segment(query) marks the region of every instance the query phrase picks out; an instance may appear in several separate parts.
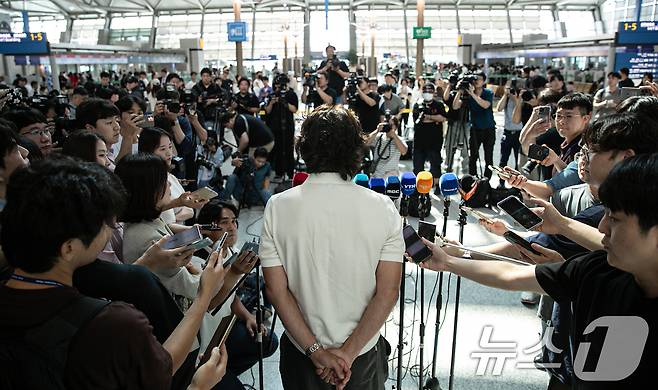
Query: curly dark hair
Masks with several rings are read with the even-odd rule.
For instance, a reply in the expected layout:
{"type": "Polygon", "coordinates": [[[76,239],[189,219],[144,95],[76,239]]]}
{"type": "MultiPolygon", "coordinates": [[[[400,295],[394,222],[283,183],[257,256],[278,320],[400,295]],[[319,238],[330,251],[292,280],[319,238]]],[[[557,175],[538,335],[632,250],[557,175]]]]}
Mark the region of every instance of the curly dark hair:
{"type": "Polygon", "coordinates": [[[301,134],[296,146],[299,153],[305,162],[309,173],[334,172],[338,173],[343,180],[348,180],[359,171],[361,165],[362,153],[365,144],[360,123],[353,113],[340,106],[322,105],[308,115],[301,128],[301,134]]]}

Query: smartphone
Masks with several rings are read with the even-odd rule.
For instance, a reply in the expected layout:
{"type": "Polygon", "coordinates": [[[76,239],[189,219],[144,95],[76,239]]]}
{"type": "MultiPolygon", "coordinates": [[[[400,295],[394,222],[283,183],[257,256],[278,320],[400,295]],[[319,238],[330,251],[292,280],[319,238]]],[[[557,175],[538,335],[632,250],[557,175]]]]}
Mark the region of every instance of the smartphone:
{"type": "Polygon", "coordinates": [[[240,253],[244,252],[251,251],[257,254],[259,253],[259,244],[258,244],[254,242],[245,242],[242,247],[240,251],[240,253]]]}
{"type": "Polygon", "coordinates": [[[543,106],[540,106],[538,110],[538,116],[540,119],[549,120],[551,113],[551,106],[547,105],[543,106]]]}
{"type": "Polygon", "coordinates": [[[221,251],[221,249],[224,245],[226,241],[228,236],[228,232],[224,232],[224,233],[222,236],[214,245],[216,249],[213,251],[217,252],[221,251]]]}
{"type": "Polygon", "coordinates": [[[489,165],[489,168],[490,170],[501,178],[505,179],[509,179],[511,176],[510,174],[501,168],[497,166],[489,165]]]}
{"type": "Polygon", "coordinates": [[[220,323],[212,337],[205,351],[199,360],[197,367],[202,365],[206,363],[209,359],[211,355],[212,351],[215,347],[220,347],[224,345],[236,321],[237,317],[234,313],[232,315],[224,317],[220,322],[220,323]]]}
{"type": "Polygon", "coordinates": [[[535,144],[531,144],[529,145],[528,156],[530,158],[539,161],[543,161],[549,154],[549,149],[547,146],[535,144]]]}
{"type": "Polygon", "coordinates": [[[137,124],[137,126],[142,128],[153,127],[154,125],[154,118],[153,114],[144,114],[144,116],[143,121],[137,124]]]}
{"type": "Polygon", "coordinates": [[[437,226],[434,224],[423,221],[419,221],[418,228],[418,235],[423,238],[433,243],[435,239],[437,226]]]}
{"type": "Polygon", "coordinates": [[[187,246],[196,242],[203,240],[203,237],[198,226],[194,226],[172,236],[163,243],[162,248],[165,249],[173,249],[182,247],[187,246]]]}
{"type": "Polygon", "coordinates": [[[469,213],[478,219],[480,219],[484,220],[488,223],[494,223],[494,221],[487,216],[480,212],[471,208],[466,206],[462,206],[462,209],[469,213]]]}
{"type": "Polygon", "coordinates": [[[195,251],[209,246],[213,244],[213,241],[209,238],[204,238],[200,240],[187,245],[185,249],[192,249],[195,251]]]}
{"type": "Polygon", "coordinates": [[[526,206],[515,196],[510,196],[497,203],[498,206],[526,229],[530,230],[539,225],[544,221],[541,218],[526,206]]]}
{"type": "Polygon", "coordinates": [[[204,187],[192,192],[191,196],[198,199],[210,200],[218,196],[219,194],[210,188],[208,187],[204,187]]]}
{"type": "Polygon", "coordinates": [[[425,261],[430,258],[432,254],[425,244],[421,241],[420,237],[416,232],[411,225],[406,225],[403,230],[403,234],[405,242],[406,253],[411,257],[414,263],[418,264],[425,261]]]}
{"type": "Polygon", "coordinates": [[[630,97],[636,96],[640,96],[642,94],[642,90],[640,88],[626,87],[622,87],[621,90],[620,95],[622,100],[624,100],[630,97]]]}
{"type": "Polygon", "coordinates": [[[522,237],[513,232],[509,230],[503,234],[503,237],[509,242],[513,244],[517,244],[529,251],[537,255],[541,255],[541,253],[532,248],[531,243],[526,240],[522,237]]]}

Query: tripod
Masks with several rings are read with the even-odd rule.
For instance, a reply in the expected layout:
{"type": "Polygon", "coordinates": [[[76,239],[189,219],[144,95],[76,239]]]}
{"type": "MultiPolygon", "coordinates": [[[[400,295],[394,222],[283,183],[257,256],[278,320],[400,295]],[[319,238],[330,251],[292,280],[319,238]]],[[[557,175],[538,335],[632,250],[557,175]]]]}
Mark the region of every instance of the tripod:
{"type": "MultiPolygon", "coordinates": [[[[461,277],[457,276],[456,292],[455,299],[455,308],[454,321],[452,345],[450,370],[449,385],[449,390],[453,390],[455,360],[456,343],[458,320],[458,314],[460,295],[461,277]]],[[[464,229],[467,222],[467,216],[466,212],[463,208],[465,202],[463,199],[460,204],[459,227],[459,240],[460,244],[463,244],[464,238],[464,229]]]]}
{"type": "Polygon", "coordinates": [[[458,120],[449,123],[448,130],[446,136],[445,150],[446,152],[446,172],[452,172],[453,170],[454,160],[455,154],[458,148],[466,152],[462,157],[468,161],[470,154],[467,133],[467,108],[461,108],[460,117],[458,120]]]}

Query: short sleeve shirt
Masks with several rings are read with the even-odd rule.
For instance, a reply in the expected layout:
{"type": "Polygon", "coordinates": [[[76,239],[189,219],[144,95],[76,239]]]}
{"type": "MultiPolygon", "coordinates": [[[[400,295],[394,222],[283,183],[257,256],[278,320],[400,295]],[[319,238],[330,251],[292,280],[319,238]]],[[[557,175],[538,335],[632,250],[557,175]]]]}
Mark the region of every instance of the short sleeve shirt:
{"type": "Polygon", "coordinates": [[[496,124],[494,119],[493,110],[493,100],[494,94],[490,89],[484,88],[481,93],[480,97],[490,103],[489,107],[485,109],[478,104],[473,98],[469,96],[468,105],[471,115],[471,123],[473,128],[478,129],[488,129],[495,128],[496,124]]]}
{"type": "MultiPolygon", "coordinates": [[[[405,248],[402,233],[402,222],[394,205],[388,197],[357,185],[350,180],[343,180],[337,173],[312,173],[303,184],[287,190],[270,198],[265,209],[260,254],[263,268],[282,266],[287,275],[288,287],[296,299],[304,319],[320,344],[328,348],[339,347],[352,333],[360,320],[376,289],[376,271],[380,261],[401,262],[405,248]]],[[[366,343],[361,353],[365,353],[375,345],[380,336],[376,335],[366,343]]],[[[303,347],[297,346],[303,352],[303,347]]]]}
{"type": "MultiPolygon", "coordinates": [[[[624,364],[628,357],[621,358],[623,346],[618,344],[614,352],[608,351],[607,355],[601,352],[605,345],[615,334],[619,337],[627,326],[600,325],[593,329],[586,331],[587,327],[596,321],[609,321],[602,317],[630,317],[637,321],[643,321],[648,327],[648,337],[643,346],[639,365],[628,377],[614,382],[586,381],[576,376],[573,389],[583,390],[647,388],[647,384],[654,382],[656,369],[658,362],[655,347],[658,343],[658,298],[647,298],[632,274],[620,270],[608,264],[606,251],[598,251],[572,258],[563,263],[541,264],[535,267],[536,278],[543,290],[557,302],[570,306],[572,313],[570,336],[573,347],[574,366],[578,368],[579,349],[589,345],[589,351],[584,355],[582,372],[595,372],[598,364],[605,366],[624,364]]],[[[626,342],[633,343],[633,338],[638,333],[624,334],[626,342]]],[[[638,353],[637,349],[632,353],[638,353]]]]}

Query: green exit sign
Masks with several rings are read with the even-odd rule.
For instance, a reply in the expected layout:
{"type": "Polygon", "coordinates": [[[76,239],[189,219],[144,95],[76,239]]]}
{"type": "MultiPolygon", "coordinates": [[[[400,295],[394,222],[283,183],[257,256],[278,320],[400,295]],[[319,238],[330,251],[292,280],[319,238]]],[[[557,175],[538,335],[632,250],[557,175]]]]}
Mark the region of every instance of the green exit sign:
{"type": "Polygon", "coordinates": [[[431,27],[413,27],[413,39],[427,39],[431,38],[431,27]]]}

